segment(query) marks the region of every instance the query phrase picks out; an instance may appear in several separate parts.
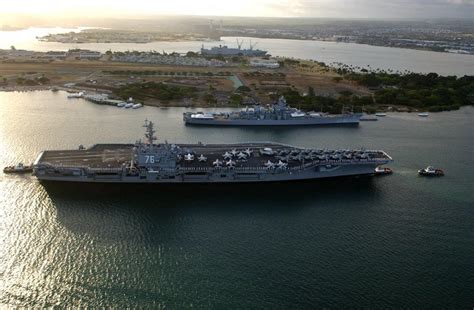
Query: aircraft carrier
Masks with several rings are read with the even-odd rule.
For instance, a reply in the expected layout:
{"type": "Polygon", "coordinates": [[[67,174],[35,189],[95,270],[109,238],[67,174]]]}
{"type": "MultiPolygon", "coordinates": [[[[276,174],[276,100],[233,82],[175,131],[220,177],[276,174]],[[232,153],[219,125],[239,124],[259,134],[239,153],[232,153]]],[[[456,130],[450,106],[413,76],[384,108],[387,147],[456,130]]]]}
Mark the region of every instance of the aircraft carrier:
{"type": "Polygon", "coordinates": [[[306,113],[294,108],[288,106],[283,95],[272,107],[268,108],[257,106],[236,112],[215,113],[191,112],[187,112],[183,113],[183,120],[186,124],[195,125],[241,126],[289,126],[294,125],[298,126],[319,125],[358,125],[363,114],[359,113],[349,113],[333,115],[321,113],[306,113]]]}
{"type": "Polygon", "coordinates": [[[275,143],[203,144],[183,144],[155,143],[156,138],[153,123],[145,120],[146,133],[144,142],[140,140],[133,144],[98,144],[87,149],[81,146],[76,150],[53,150],[41,152],[35,161],[33,174],[41,181],[104,183],[164,183],[168,184],[187,183],[243,183],[295,181],[347,176],[373,175],[376,167],[391,162],[392,158],[381,150],[345,150],[307,149],[275,143]]]}

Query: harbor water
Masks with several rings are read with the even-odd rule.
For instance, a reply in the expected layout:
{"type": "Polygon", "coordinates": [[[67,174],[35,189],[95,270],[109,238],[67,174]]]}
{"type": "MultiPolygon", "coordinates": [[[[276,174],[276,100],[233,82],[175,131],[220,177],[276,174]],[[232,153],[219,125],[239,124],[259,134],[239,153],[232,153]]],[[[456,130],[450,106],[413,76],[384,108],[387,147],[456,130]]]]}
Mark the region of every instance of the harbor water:
{"type": "Polygon", "coordinates": [[[471,308],[474,301],[474,193],[473,138],[474,108],[466,107],[458,111],[437,113],[421,118],[415,113],[391,113],[375,122],[363,122],[357,127],[271,128],[224,128],[186,127],[182,121],[183,108],[164,109],[149,107],[133,110],[93,104],[82,99],[67,99],[64,92],[0,92],[0,166],[32,162],[40,151],[47,149],[75,149],[81,144],[133,142],[143,136],[142,122],[146,118],[155,122],[159,141],[218,143],[257,141],[272,141],[314,148],[354,148],[383,149],[394,158],[392,176],[260,187],[221,188],[212,186],[191,190],[183,188],[109,189],[45,187],[30,176],[0,174],[0,305],[27,307],[202,308],[337,308],[351,306],[378,308],[471,308]],[[447,175],[440,178],[420,178],[415,171],[430,164],[443,169],[447,175]]]}

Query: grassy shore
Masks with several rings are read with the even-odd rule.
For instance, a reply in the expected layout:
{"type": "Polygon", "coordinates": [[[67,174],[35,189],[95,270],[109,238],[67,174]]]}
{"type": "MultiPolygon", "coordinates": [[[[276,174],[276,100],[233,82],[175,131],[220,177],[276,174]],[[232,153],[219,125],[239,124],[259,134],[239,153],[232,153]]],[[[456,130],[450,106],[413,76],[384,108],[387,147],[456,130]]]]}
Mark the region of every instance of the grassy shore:
{"type": "MultiPolygon", "coordinates": [[[[200,67],[155,65],[149,64],[121,63],[102,61],[56,61],[49,63],[1,63],[0,68],[0,82],[6,78],[6,85],[0,85],[6,90],[45,89],[54,86],[58,87],[68,83],[73,83],[85,89],[100,92],[101,90],[118,91],[128,84],[149,83],[164,83],[180,87],[196,87],[198,95],[193,98],[193,106],[235,106],[235,102],[226,103],[218,98],[219,92],[231,97],[238,88],[231,79],[237,79],[244,85],[249,87],[252,91],[241,95],[256,97],[263,103],[269,103],[273,100],[268,93],[280,92],[289,87],[303,93],[312,85],[320,96],[336,96],[340,91],[349,90],[355,93],[365,94],[369,92],[366,88],[361,87],[350,81],[338,82],[333,81],[334,73],[320,70],[314,66],[312,71],[293,66],[286,66],[276,70],[251,68],[247,66],[235,67],[200,67]],[[39,76],[46,77],[49,83],[28,88],[17,83],[19,79],[24,81],[39,76]],[[283,76],[284,83],[280,85],[271,85],[276,74],[283,76]]],[[[148,98],[144,97],[142,103],[152,105],[177,106],[182,105],[182,99],[167,98],[160,100],[156,96],[148,98]]]]}
{"type": "Polygon", "coordinates": [[[205,67],[173,66],[102,61],[54,61],[50,63],[0,63],[0,91],[22,91],[60,88],[69,83],[75,84],[73,90],[83,90],[91,92],[105,92],[113,94],[118,98],[134,97],[146,105],[160,106],[227,107],[237,107],[251,99],[266,104],[273,102],[280,95],[285,95],[289,104],[302,109],[338,113],[345,107],[357,111],[373,112],[390,110],[407,111],[429,110],[434,111],[452,109],[472,103],[474,85],[472,76],[459,79],[451,77],[441,77],[435,74],[425,75],[418,74],[402,75],[389,74],[381,72],[376,73],[341,71],[313,61],[278,59],[282,66],[278,69],[252,68],[248,66],[230,67],[205,67]]]}

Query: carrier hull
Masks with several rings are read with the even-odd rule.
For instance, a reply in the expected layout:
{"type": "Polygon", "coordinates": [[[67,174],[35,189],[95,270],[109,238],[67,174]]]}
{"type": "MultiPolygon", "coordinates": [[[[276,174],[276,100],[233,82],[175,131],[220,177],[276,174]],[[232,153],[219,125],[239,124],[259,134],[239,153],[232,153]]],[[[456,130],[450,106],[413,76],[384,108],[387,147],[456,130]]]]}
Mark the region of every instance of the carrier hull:
{"type": "Polygon", "coordinates": [[[155,143],[155,131],[152,122],[145,121],[145,142],[140,140],[133,144],[97,144],[86,150],[81,144],[78,150],[53,150],[40,153],[33,166],[33,174],[41,181],[52,181],[68,183],[140,184],[220,184],[243,183],[262,183],[313,180],[348,176],[373,175],[376,167],[392,161],[391,157],[381,150],[338,150],[306,149],[284,144],[265,142],[226,144],[183,144],[155,143]]]}
{"type": "Polygon", "coordinates": [[[141,179],[138,177],[130,177],[122,176],[119,172],[115,175],[106,177],[100,176],[68,176],[46,175],[36,174],[38,180],[48,182],[54,181],[59,182],[99,183],[143,183],[148,184],[152,183],[161,184],[171,184],[194,183],[198,184],[209,183],[215,184],[224,183],[263,183],[297,181],[305,181],[329,178],[361,176],[372,176],[377,165],[365,165],[356,167],[335,167],[335,171],[318,171],[316,167],[305,171],[281,174],[258,174],[254,176],[244,176],[237,173],[225,173],[226,177],[221,177],[221,173],[210,174],[203,176],[196,177],[192,175],[183,174],[179,177],[162,179],[155,177],[149,177],[141,179]]]}
{"type": "MultiPolygon", "coordinates": [[[[183,150],[192,150],[196,154],[204,154],[208,159],[206,163],[201,163],[196,159],[188,162],[181,160],[174,168],[138,167],[131,168],[125,164],[130,161],[130,156],[133,152],[134,146],[129,144],[96,145],[89,149],[83,150],[45,151],[39,155],[35,163],[34,174],[38,180],[46,182],[82,183],[161,184],[182,184],[186,183],[195,184],[263,183],[297,181],[305,181],[321,179],[367,175],[373,175],[376,167],[390,162],[391,158],[382,151],[366,151],[370,156],[365,159],[332,159],[328,157],[326,159],[288,160],[286,166],[280,169],[276,166],[271,168],[265,167],[265,162],[272,161],[276,164],[279,156],[260,154],[259,150],[270,148],[276,153],[282,150],[289,150],[290,146],[272,143],[246,143],[244,144],[207,145],[197,144],[192,145],[188,144],[177,145],[183,150]],[[244,161],[235,160],[235,166],[229,167],[225,165],[218,167],[213,166],[212,162],[221,158],[224,153],[232,149],[242,150],[251,149],[254,153],[244,161]]],[[[292,152],[303,151],[303,149],[291,147],[292,152]]]]}

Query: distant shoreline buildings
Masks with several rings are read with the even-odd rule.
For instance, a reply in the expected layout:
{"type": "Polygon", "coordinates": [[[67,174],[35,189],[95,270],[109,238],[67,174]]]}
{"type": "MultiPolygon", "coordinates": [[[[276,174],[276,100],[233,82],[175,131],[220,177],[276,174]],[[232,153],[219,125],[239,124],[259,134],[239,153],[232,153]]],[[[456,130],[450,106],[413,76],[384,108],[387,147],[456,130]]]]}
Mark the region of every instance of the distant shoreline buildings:
{"type": "MultiPolygon", "coordinates": [[[[39,52],[13,48],[8,50],[0,50],[0,61],[7,62],[37,62],[41,63],[54,61],[77,60],[97,60],[128,63],[140,63],[179,66],[208,67],[230,67],[239,65],[220,54],[216,55],[203,55],[193,52],[187,54],[171,53],[171,54],[152,52],[141,52],[137,51],[129,52],[110,52],[103,53],[85,49],[73,49],[66,51],[55,51],[39,52]]],[[[276,59],[244,56],[250,67],[257,67],[269,69],[275,69],[281,67],[276,59]]],[[[258,55],[266,51],[256,50],[258,55]]],[[[229,57],[235,53],[230,53],[229,57]]]]}
{"type": "Polygon", "coordinates": [[[101,52],[83,49],[73,49],[66,51],[53,51],[41,52],[19,49],[15,49],[13,48],[9,50],[0,50],[0,60],[7,61],[23,60],[36,61],[42,62],[40,61],[64,60],[68,59],[79,60],[99,60],[104,56],[101,52]]]}

